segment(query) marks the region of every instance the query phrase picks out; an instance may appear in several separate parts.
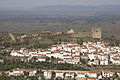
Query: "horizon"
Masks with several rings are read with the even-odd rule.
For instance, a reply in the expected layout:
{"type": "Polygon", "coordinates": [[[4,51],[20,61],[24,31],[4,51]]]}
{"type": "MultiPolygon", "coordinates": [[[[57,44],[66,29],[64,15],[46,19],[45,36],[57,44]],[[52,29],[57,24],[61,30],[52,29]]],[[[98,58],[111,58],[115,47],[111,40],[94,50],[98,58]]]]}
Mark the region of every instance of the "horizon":
{"type": "Polygon", "coordinates": [[[110,5],[120,5],[120,1],[118,0],[99,0],[101,1],[95,0],[83,0],[85,1],[81,0],[65,0],[67,1],[62,0],[58,1],[60,0],[43,0],[45,1],[41,0],[29,0],[29,3],[28,0],[19,0],[21,1],[15,0],[9,0],[11,1],[7,0],[0,0],[0,10],[10,10],[8,9],[13,10],[27,10],[38,7],[49,6],[61,5],[70,6],[95,6],[110,5]]]}
{"type": "MultiPolygon", "coordinates": [[[[1,9],[0,7],[0,11],[24,11],[35,10],[33,9],[37,10],[37,8],[40,8],[51,7],[55,6],[62,7],[62,6],[67,7],[81,7],[79,6],[86,7],[103,7],[114,6],[112,7],[116,6],[120,6],[120,5],[45,5],[43,6],[39,6],[27,9],[11,9],[13,8],[7,9],[1,9]]],[[[39,10],[40,9],[38,9],[38,10],[39,10]]]]}

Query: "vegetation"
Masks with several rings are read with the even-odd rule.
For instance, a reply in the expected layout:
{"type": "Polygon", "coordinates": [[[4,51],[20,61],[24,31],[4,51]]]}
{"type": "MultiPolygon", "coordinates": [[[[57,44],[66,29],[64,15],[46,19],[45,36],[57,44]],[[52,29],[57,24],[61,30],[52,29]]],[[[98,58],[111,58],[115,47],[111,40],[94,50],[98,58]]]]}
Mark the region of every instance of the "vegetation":
{"type": "Polygon", "coordinates": [[[20,68],[32,68],[43,69],[47,70],[51,69],[62,70],[87,70],[81,67],[76,66],[72,64],[64,63],[66,64],[62,63],[59,63],[55,64],[51,62],[47,62],[50,60],[48,58],[48,61],[44,62],[32,62],[34,61],[30,62],[24,62],[19,60],[11,59],[12,60],[5,59],[3,64],[0,64],[0,71],[7,71],[11,69],[20,68]]]}
{"type": "Polygon", "coordinates": [[[82,58],[80,58],[80,62],[83,64],[87,64],[87,60],[86,60],[82,58]]]}
{"type": "Polygon", "coordinates": [[[77,41],[77,45],[78,44],[82,45],[83,43],[83,39],[81,37],[80,40],[77,41]]]}

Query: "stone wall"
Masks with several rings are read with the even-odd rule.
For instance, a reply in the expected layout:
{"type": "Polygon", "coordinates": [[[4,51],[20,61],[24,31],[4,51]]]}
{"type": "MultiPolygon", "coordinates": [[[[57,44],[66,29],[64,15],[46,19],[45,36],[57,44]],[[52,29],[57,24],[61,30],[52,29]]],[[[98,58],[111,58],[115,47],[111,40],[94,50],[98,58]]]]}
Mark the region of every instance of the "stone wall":
{"type": "Polygon", "coordinates": [[[78,32],[76,33],[75,33],[70,36],[75,37],[77,38],[78,37],[86,38],[84,37],[92,37],[92,32],[78,32]]]}
{"type": "Polygon", "coordinates": [[[93,27],[91,32],[76,32],[70,35],[73,37],[76,38],[82,37],[81,38],[91,37],[89,38],[101,38],[101,27],[93,27]]]}

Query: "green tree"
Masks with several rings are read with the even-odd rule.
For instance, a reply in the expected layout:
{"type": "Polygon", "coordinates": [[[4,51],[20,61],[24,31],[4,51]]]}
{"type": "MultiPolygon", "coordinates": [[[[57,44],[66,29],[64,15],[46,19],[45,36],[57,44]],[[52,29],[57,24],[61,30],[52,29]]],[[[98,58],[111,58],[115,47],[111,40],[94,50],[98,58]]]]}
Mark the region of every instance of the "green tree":
{"type": "Polygon", "coordinates": [[[29,72],[26,72],[25,70],[24,74],[25,76],[29,76],[29,72]]]}
{"type": "Polygon", "coordinates": [[[51,61],[50,60],[49,56],[48,58],[47,56],[45,60],[47,61],[45,62],[47,62],[51,61]]]}
{"type": "Polygon", "coordinates": [[[86,62],[88,61],[82,58],[80,58],[80,62],[84,64],[88,63],[86,62]]]}
{"type": "Polygon", "coordinates": [[[83,39],[81,37],[80,40],[77,41],[77,45],[78,44],[82,45],[83,43],[83,39]]]}
{"type": "Polygon", "coordinates": [[[120,44],[120,43],[117,39],[115,42],[116,47],[117,46],[119,46],[120,44]]]}
{"type": "Polygon", "coordinates": [[[51,80],[55,80],[54,79],[56,75],[56,74],[53,70],[52,73],[51,80]]]}
{"type": "Polygon", "coordinates": [[[63,77],[64,80],[65,78],[66,72],[64,72],[63,77]]]}
{"type": "Polygon", "coordinates": [[[114,78],[118,78],[120,76],[116,73],[118,72],[115,72],[114,77],[114,78]]]}

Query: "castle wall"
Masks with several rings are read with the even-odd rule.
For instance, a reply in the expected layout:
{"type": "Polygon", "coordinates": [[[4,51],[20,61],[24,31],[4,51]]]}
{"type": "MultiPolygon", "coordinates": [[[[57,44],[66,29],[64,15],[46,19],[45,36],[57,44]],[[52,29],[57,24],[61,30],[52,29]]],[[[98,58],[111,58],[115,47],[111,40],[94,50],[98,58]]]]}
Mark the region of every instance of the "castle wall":
{"type": "Polygon", "coordinates": [[[83,37],[81,38],[88,37],[92,37],[92,32],[78,32],[73,34],[70,36],[75,37],[83,37]]]}
{"type": "Polygon", "coordinates": [[[81,37],[82,38],[88,37],[93,38],[99,38],[100,40],[101,36],[101,27],[93,27],[92,30],[92,32],[78,32],[71,34],[72,37],[77,38],[81,37]]]}

